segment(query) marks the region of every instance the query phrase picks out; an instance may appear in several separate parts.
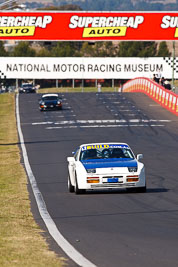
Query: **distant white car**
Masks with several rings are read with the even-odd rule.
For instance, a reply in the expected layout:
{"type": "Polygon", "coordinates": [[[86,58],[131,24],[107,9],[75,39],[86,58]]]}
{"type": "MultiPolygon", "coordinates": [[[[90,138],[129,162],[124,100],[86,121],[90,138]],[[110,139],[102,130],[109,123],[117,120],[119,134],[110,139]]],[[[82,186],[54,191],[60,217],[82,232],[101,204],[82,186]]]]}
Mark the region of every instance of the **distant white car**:
{"type": "Polygon", "coordinates": [[[84,144],[77,148],[75,152],[73,157],[67,157],[68,165],[68,170],[69,174],[68,179],[68,186],[69,192],[74,192],[77,194],[83,193],[87,190],[102,189],[124,188],[129,191],[140,192],[146,192],[146,184],[145,171],[144,164],[138,161],[143,158],[143,154],[138,154],[136,158],[130,147],[125,143],[93,143],[91,144],[84,144]]]}

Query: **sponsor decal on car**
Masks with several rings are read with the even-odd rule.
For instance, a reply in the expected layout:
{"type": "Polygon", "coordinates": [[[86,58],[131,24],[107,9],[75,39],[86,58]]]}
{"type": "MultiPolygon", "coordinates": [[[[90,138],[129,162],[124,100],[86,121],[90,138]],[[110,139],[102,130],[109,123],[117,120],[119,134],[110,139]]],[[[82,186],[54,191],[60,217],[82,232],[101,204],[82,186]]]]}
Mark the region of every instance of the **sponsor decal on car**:
{"type": "Polygon", "coordinates": [[[91,145],[83,146],[81,150],[83,151],[86,150],[93,149],[97,149],[104,148],[102,149],[113,148],[128,148],[128,146],[123,144],[124,145],[110,144],[100,144],[96,145],[91,145]]]}

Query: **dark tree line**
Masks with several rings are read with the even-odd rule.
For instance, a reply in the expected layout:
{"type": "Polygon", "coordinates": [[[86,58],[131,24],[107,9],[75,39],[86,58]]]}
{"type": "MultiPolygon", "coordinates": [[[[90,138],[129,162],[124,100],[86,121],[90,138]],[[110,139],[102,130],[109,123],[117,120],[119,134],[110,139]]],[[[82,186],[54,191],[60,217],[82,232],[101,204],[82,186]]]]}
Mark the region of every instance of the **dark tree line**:
{"type": "Polygon", "coordinates": [[[91,44],[87,42],[47,42],[47,44],[44,42],[27,42],[21,41],[14,47],[12,51],[8,52],[5,50],[4,43],[0,40],[0,56],[26,57],[154,57],[158,56],[163,57],[171,56],[165,41],[161,42],[158,45],[156,42],[128,41],[120,42],[116,44],[110,41],[104,42],[96,42],[91,44]]]}

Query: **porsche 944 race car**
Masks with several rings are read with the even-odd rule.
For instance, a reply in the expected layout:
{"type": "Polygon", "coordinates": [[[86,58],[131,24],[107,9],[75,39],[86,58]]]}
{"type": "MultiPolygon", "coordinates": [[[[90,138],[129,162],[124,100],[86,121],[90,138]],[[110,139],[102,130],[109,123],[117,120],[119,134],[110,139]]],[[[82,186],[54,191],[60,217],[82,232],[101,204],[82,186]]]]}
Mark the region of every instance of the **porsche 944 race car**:
{"type": "Polygon", "coordinates": [[[43,94],[39,102],[39,107],[40,111],[56,109],[62,109],[62,99],[57,95],[59,94],[45,94],[44,96],[43,94]]]}
{"type": "Polygon", "coordinates": [[[26,83],[22,84],[22,85],[19,89],[19,93],[36,93],[36,90],[34,86],[32,85],[34,84],[29,83],[26,83]]]}
{"type": "Polygon", "coordinates": [[[140,192],[146,192],[146,184],[145,171],[144,164],[138,161],[143,158],[143,154],[138,154],[136,158],[129,146],[125,143],[93,143],[91,144],[84,144],[77,148],[75,152],[73,152],[73,157],[67,157],[68,165],[68,186],[69,192],[74,192],[77,194],[83,193],[87,190],[103,189],[124,188],[129,191],[140,192]]]}

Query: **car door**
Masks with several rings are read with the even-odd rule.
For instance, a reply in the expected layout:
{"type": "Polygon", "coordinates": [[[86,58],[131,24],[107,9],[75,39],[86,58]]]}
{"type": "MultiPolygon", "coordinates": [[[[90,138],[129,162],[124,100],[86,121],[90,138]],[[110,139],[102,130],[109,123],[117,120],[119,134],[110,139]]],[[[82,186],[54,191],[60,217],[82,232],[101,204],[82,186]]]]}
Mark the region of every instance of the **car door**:
{"type": "Polygon", "coordinates": [[[72,185],[76,184],[75,183],[75,179],[76,167],[76,162],[78,159],[79,151],[79,147],[74,153],[74,157],[72,157],[68,158],[69,166],[68,164],[69,173],[72,185]]]}

